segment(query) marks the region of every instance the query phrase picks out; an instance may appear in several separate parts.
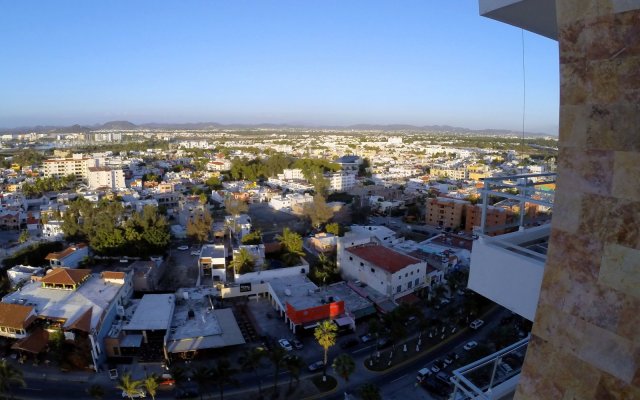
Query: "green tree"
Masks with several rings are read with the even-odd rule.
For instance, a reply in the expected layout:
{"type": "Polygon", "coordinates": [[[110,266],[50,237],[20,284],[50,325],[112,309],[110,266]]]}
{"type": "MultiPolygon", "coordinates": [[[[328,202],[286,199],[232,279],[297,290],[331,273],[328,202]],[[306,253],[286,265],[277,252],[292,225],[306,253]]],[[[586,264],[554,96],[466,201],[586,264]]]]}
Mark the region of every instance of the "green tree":
{"type": "Polygon", "coordinates": [[[336,236],[341,236],[343,233],[341,227],[338,223],[332,222],[334,223],[330,223],[326,224],[325,229],[326,232],[332,234],[336,236]]]}
{"type": "Polygon", "coordinates": [[[238,384],[237,378],[236,380],[234,376],[238,373],[238,369],[232,368],[230,362],[225,358],[221,358],[217,360],[217,361],[215,366],[211,369],[212,380],[218,387],[220,395],[220,399],[223,400],[224,392],[224,385],[229,383],[234,384],[238,384]]]}
{"type": "Polygon", "coordinates": [[[294,379],[296,380],[296,384],[299,384],[299,380],[300,374],[305,365],[301,358],[297,356],[290,356],[285,359],[285,368],[289,371],[290,375],[289,388],[289,392],[293,391],[292,390],[292,384],[294,379]]]}
{"type": "Polygon", "coordinates": [[[97,400],[100,400],[104,398],[105,392],[104,388],[101,385],[97,384],[93,384],[86,390],[88,395],[93,398],[97,400]]]}
{"type": "Polygon", "coordinates": [[[157,393],[157,390],[159,386],[158,379],[153,373],[152,375],[148,376],[144,379],[143,384],[146,390],[152,398],[154,400],[157,393]]]}
{"type": "Polygon", "coordinates": [[[244,201],[228,196],[224,202],[225,210],[231,215],[236,217],[248,211],[248,204],[244,201]]]}
{"type": "Polygon", "coordinates": [[[325,200],[322,195],[316,194],[313,199],[314,202],[305,204],[303,208],[303,215],[310,219],[312,226],[319,228],[323,224],[330,220],[333,216],[333,210],[327,205],[325,200]]]}
{"type": "Polygon", "coordinates": [[[285,263],[290,266],[298,264],[300,260],[300,257],[304,255],[303,248],[303,242],[301,236],[288,228],[284,228],[282,235],[277,235],[276,239],[281,245],[283,253],[282,258],[285,263]]]}
{"type": "Polygon", "coordinates": [[[208,239],[211,233],[212,229],[212,224],[213,220],[208,210],[203,210],[203,211],[195,213],[189,220],[187,223],[186,232],[188,237],[196,241],[201,244],[208,239]]]}
{"type": "Polygon", "coordinates": [[[240,365],[242,370],[253,372],[255,376],[258,383],[259,391],[260,396],[262,396],[262,382],[258,373],[258,368],[260,367],[262,358],[265,356],[265,352],[261,349],[257,348],[252,348],[243,352],[239,359],[240,365]]]}
{"type": "Polygon", "coordinates": [[[223,188],[219,177],[215,176],[212,176],[206,180],[205,183],[210,190],[219,190],[223,188]]]}
{"type": "Polygon", "coordinates": [[[27,242],[30,238],[30,234],[29,234],[28,230],[23,230],[20,234],[18,239],[19,243],[23,243],[27,242]]]}
{"type": "Polygon", "coordinates": [[[139,380],[133,380],[130,374],[126,372],[121,378],[119,383],[115,388],[122,390],[123,394],[127,396],[129,399],[133,399],[140,391],[140,389],[143,384],[143,382],[139,380]]]}
{"type": "Polygon", "coordinates": [[[315,328],[314,332],[314,336],[321,347],[323,348],[324,352],[323,381],[326,381],[326,372],[328,361],[328,351],[330,347],[334,346],[336,342],[337,332],[337,326],[330,320],[324,320],[315,328]]]}
{"type": "Polygon", "coordinates": [[[257,245],[262,244],[262,235],[261,231],[258,229],[254,231],[247,234],[241,239],[241,243],[245,245],[257,245]]]}
{"type": "Polygon", "coordinates": [[[0,397],[6,394],[10,394],[13,386],[18,385],[24,387],[26,386],[23,376],[22,371],[18,369],[14,366],[8,363],[3,359],[0,363],[0,397]]]}
{"type": "Polygon", "coordinates": [[[194,370],[191,377],[197,384],[200,395],[200,399],[203,400],[203,395],[207,390],[211,382],[212,374],[212,370],[204,366],[200,366],[194,370]]]}
{"type": "Polygon", "coordinates": [[[268,354],[269,359],[273,365],[274,369],[274,383],[273,387],[274,393],[278,393],[278,377],[281,369],[285,364],[285,358],[286,354],[285,350],[278,346],[270,350],[268,354]]]}
{"type": "Polygon", "coordinates": [[[347,382],[350,375],[354,372],[355,368],[355,363],[352,357],[347,354],[339,354],[334,360],[332,366],[335,372],[340,376],[347,382]]]}
{"type": "Polygon", "coordinates": [[[254,258],[250,252],[245,248],[241,248],[238,252],[234,254],[233,261],[232,259],[231,264],[236,274],[244,274],[249,272],[253,272],[255,267],[255,262],[254,258]]]}
{"type": "Polygon", "coordinates": [[[380,397],[379,389],[375,384],[369,383],[364,383],[366,384],[362,385],[359,391],[362,400],[381,400],[381,395],[380,397]]]}

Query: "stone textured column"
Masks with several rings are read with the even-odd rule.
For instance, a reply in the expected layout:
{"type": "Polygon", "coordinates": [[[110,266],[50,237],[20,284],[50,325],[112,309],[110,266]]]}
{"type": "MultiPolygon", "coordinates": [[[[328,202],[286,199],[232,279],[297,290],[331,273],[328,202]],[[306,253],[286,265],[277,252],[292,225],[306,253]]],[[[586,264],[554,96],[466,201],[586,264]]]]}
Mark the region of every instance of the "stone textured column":
{"type": "Polygon", "coordinates": [[[538,309],[520,383],[516,392],[516,399],[640,399],[640,69],[640,0],[557,0],[561,77],[560,138],[558,181],[551,237],[538,309]]]}

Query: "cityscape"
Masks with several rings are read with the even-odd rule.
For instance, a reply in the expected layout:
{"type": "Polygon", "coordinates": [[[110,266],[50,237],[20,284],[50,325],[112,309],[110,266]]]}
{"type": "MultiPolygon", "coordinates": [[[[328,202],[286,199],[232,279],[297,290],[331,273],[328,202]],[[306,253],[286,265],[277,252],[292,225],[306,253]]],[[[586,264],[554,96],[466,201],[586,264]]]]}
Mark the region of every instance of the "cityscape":
{"type": "Polygon", "coordinates": [[[638,56],[640,3],[614,0],[512,0],[504,2],[474,1],[474,17],[492,25],[517,27],[525,70],[525,31],[560,46],[560,79],[559,128],[551,116],[526,126],[526,101],[517,122],[485,128],[448,119],[396,123],[374,118],[360,122],[342,119],[268,118],[263,121],[198,116],[184,122],[170,122],[171,112],[136,116],[114,120],[92,118],[90,112],[46,121],[25,116],[45,111],[0,111],[0,324],[0,398],[33,399],[353,399],[499,400],[516,399],[639,399],[640,337],[639,333],[640,192],[638,188],[638,56]]]}

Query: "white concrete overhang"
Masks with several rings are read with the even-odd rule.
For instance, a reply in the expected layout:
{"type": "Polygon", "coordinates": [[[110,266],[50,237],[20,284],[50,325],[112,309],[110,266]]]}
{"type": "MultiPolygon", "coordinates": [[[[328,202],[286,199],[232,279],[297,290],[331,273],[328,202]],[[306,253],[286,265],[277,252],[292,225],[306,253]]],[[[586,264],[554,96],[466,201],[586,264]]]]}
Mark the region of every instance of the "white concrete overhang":
{"type": "Polygon", "coordinates": [[[557,41],[557,35],[556,4],[555,0],[479,0],[479,15],[489,18],[529,31],[557,41]]]}

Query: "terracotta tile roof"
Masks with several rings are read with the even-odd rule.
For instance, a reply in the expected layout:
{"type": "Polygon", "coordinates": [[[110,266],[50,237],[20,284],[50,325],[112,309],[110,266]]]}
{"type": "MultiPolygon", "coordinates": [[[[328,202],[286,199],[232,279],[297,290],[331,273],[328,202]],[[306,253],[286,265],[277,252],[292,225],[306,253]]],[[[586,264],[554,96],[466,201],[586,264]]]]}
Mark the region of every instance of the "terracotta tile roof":
{"type": "Polygon", "coordinates": [[[16,304],[0,303],[0,326],[13,328],[16,329],[25,329],[35,319],[35,315],[30,315],[34,307],[16,304]]]}
{"type": "Polygon", "coordinates": [[[72,285],[81,283],[85,278],[91,274],[91,270],[87,269],[77,269],[59,268],[55,268],[49,273],[40,280],[44,283],[53,284],[72,285]]]}
{"type": "Polygon", "coordinates": [[[91,320],[93,307],[89,307],[85,312],[72,323],[68,325],[68,329],[76,329],[85,332],[89,333],[91,329],[91,320]]]}
{"type": "Polygon", "coordinates": [[[25,351],[35,354],[42,352],[47,347],[49,339],[49,333],[45,330],[41,328],[37,328],[27,337],[13,344],[11,348],[14,349],[25,351]]]}
{"type": "Polygon", "coordinates": [[[124,272],[105,271],[101,273],[101,277],[104,279],[124,279],[126,275],[124,272]]]}
{"type": "Polygon", "coordinates": [[[86,244],[82,243],[79,243],[78,245],[72,246],[69,247],[60,252],[56,252],[50,253],[45,257],[45,260],[59,260],[64,258],[76,251],[78,249],[80,249],[86,247],[86,244]]]}
{"type": "Polygon", "coordinates": [[[410,265],[420,263],[421,261],[417,259],[397,252],[381,245],[371,245],[361,245],[347,248],[346,250],[354,255],[391,273],[394,273],[410,265]]]}

